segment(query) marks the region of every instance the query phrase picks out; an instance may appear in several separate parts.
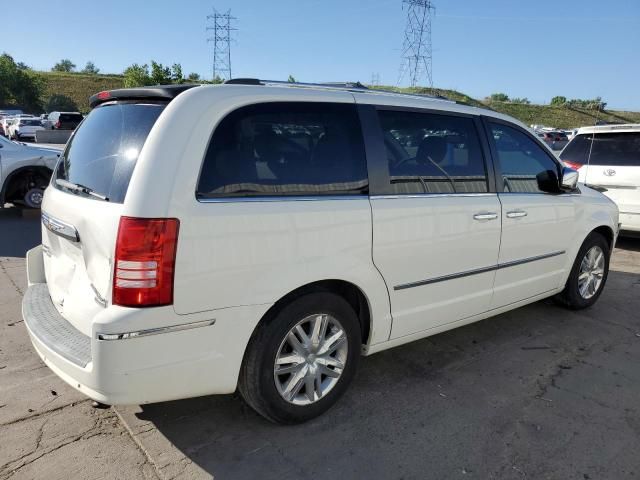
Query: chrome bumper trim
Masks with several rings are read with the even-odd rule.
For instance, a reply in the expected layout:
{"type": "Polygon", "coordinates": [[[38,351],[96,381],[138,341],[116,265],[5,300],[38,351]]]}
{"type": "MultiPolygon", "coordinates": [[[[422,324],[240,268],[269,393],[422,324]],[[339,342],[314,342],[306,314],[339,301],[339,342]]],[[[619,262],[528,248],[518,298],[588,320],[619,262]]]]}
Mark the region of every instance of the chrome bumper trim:
{"type": "Polygon", "coordinates": [[[132,339],[141,337],[168,333],[181,331],[210,326],[214,325],[216,321],[214,318],[210,320],[206,320],[183,324],[142,330],[123,333],[118,333],[114,334],[108,333],[97,333],[96,336],[97,340],[107,341],[132,339]]]}

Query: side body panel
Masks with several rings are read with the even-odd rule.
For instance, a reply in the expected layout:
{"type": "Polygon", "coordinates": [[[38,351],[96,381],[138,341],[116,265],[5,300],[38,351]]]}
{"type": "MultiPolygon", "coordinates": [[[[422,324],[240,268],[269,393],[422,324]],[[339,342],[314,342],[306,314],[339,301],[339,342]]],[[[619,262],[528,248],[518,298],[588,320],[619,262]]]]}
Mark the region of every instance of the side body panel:
{"type": "Polygon", "coordinates": [[[250,304],[272,304],[290,292],[309,283],[324,280],[342,280],[352,283],[365,293],[373,319],[369,342],[388,340],[391,326],[388,294],[385,283],[371,260],[371,211],[368,197],[306,198],[227,199],[223,201],[201,202],[194,197],[205,152],[216,125],[232,110],[255,103],[283,101],[353,103],[353,96],[345,92],[321,92],[303,89],[226,86],[224,88],[206,87],[186,91],[169,104],[152,130],[133,174],[124,207],[123,215],[153,217],[175,217],[181,220],[175,273],[174,308],[178,315],[250,304]]]}

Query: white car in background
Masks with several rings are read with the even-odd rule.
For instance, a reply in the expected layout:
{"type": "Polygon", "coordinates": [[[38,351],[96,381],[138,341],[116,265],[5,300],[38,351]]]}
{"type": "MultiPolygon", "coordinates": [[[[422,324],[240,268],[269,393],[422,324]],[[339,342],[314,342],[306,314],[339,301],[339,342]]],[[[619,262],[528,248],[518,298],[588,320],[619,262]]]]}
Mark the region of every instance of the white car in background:
{"type": "Polygon", "coordinates": [[[16,121],[17,121],[17,118],[13,116],[4,116],[0,121],[0,125],[2,128],[2,133],[5,137],[9,138],[9,129],[12,124],[16,121]]]}
{"type": "Polygon", "coordinates": [[[619,207],[621,227],[623,231],[640,232],[640,124],[627,124],[625,125],[606,125],[580,128],[577,134],[560,155],[560,159],[568,166],[579,172],[580,182],[605,189],[604,194],[613,200],[619,207]]]}
{"type": "Polygon", "coordinates": [[[35,117],[23,117],[16,119],[9,128],[8,133],[8,137],[19,141],[27,138],[35,140],[36,132],[39,131],[45,130],[39,118],[35,117]]]}

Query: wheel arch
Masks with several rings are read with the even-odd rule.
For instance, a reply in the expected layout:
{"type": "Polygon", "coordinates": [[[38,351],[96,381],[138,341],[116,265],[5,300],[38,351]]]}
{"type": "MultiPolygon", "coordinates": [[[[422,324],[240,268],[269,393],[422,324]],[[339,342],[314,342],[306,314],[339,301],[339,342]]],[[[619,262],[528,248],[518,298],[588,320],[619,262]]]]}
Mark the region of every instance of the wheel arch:
{"type": "Polygon", "coordinates": [[[18,168],[10,172],[5,179],[0,190],[0,206],[4,206],[5,202],[6,202],[7,192],[11,192],[10,188],[13,184],[12,182],[19,178],[23,174],[30,172],[40,173],[46,177],[50,178],[52,174],[52,170],[45,166],[41,165],[26,165],[18,168]]]}
{"type": "Polygon", "coordinates": [[[372,324],[371,307],[369,299],[361,288],[353,283],[342,279],[324,279],[305,284],[289,292],[283,296],[271,306],[256,325],[254,334],[258,327],[271,319],[286,305],[297,298],[307,294],[319,292],[328,292],[338,295],[348,302],[354,310],[358,318],[360,324],[362,343],[364,345],[368,345],[370,341],[372,332],[372,324]]]}
{"type": "Polygon", "coordinates": [[[585,239],[590,235],[595,232],[601,234],[606,240],[608,244],[610,252],[613,250],[614,245],[614,241],[615,235],[613,230],[608,225],[602,225],[597,227],[590,231],[585,239]]]}

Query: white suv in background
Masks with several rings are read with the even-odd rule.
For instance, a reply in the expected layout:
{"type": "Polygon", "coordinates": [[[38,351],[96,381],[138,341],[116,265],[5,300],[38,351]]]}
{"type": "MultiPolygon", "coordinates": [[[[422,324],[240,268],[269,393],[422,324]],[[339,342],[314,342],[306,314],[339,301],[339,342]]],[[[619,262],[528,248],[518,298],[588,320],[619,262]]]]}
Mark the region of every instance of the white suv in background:
{"type": "Polygon", "coordinates": [[[618,205],[620,212],[621,230],[632,232],[640,232],[640,124],[609,125],[580,128],[575,136],[559,157],[569,167],[578,170],[581,182],[606,189],[604,193],[618,205]]]}
{"type": "Polygon", "coordinates": [[[27,253],[28,288],[23,301],[23,316],[34,346],[45,363],[66,382],[95,400],[108,404],[136,404],[240,391],[250,406],[270,420],[286,423],[302,422],[326,411],[346,391],[361,357],[504,312],[550,296],[572,309],[590,307],[603,291],[618,227],[618,212],[614,203],[598,192],[577,183],[577,172],[564,167],[521,123],[498,113],[432,98],[373,91],[355,85],[329,86],[263,82],[248,79],[217,86],[165,86],[100,92],[91,99],[92,111],[67,143],[42,203],[42,245],[27,253]]]}

